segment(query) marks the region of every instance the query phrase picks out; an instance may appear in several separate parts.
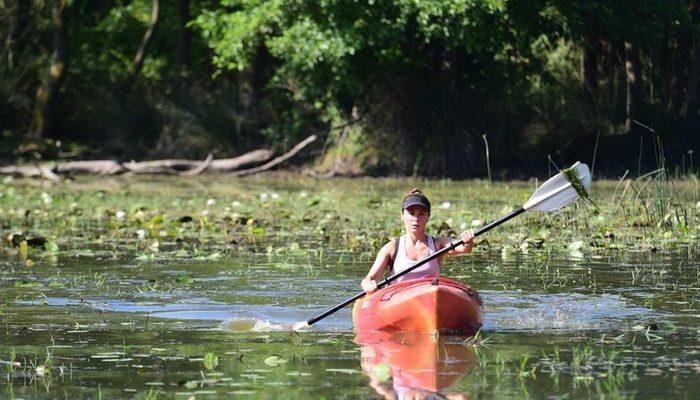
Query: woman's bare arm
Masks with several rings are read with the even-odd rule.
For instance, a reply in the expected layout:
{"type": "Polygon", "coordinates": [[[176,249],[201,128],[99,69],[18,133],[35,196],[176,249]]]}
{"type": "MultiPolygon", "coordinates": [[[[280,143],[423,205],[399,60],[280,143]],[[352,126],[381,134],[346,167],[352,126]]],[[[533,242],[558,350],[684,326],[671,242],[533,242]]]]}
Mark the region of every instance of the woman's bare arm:
{"type": "Polygon", "coordinates": [[[366,277],[362,280],[361,285],[365,292],[370,293],[374,292],[377,288],[377,282],[384,272],[387,266],[391,261],[391,255],[393,254],[395,245],[393,240],[383,246],[378,253],[375,260],[366,277]]]}

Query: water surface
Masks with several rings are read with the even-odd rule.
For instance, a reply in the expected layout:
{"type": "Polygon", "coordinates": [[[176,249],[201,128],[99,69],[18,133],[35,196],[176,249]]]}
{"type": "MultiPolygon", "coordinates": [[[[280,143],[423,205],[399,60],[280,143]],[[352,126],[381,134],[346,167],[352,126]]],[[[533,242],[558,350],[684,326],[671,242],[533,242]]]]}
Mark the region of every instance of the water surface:
{"type": "MultiPolygon", "coordinates": [[[[223,183],[161,178],[110,182],[78,181],[69,186],[39,188],[18,182],[3,185],[3,237],[19,230],[48,238],[58,249],[20,248],[7,243],[0,252],[0,285],[2,292],[0,351],[6,398],[276,398],[405,398],[576,397],[691,398],[700,388],[698,289],[700,285],[700,260],[696,243],[681,240],[656,248],[618,240],[621,246],[592,246],[596,222],[574,226],[571,218],[595,218],[583,210],[545,219],[529,216],[483,238],[473,255],[446,260],[442,274],[469,283],[481,292],[485,307],[485,329],[476,337],[405,337],[367,343],[355,342],[349,309],[342,310],[303,332],[278,331],[278,324],[303,321],[355,294],[380,245],[401,231],[395,199],[414,182],[398,180],[297,181],[281,178],[253,178],[223,183]]],[[[418,182],[434,199],[450,203],[433,211],[432,232],[463,229],[477,219],[493,219],[528,195],[531,183],[502,184],[486,197],[482,182],[418,182]]]]}

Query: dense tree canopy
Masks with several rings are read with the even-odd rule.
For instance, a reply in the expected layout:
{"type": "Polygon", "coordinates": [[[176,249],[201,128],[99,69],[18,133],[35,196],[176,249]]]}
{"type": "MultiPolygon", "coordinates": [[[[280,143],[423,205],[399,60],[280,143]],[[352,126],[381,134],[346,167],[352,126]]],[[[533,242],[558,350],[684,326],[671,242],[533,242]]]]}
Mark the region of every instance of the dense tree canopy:
{"type": "Polygon", "coordinates": [[[0,30],[4,44],[0,66],[0,124],[3,139],[2,156],[8,159],[18,147],[34,143],[51,158],[57,140],[83,157],[112,156],[116,157],[201,156],[214,149],[223,156],[262,146],[287,147],[312,132],[325,138],[315,154],[321,168],[325,159],[340,157],[368,172],[457,176],[484,175],[487,141],[494,170],[507,174],[546,167],[547,156],[566,161],[596,157],[613,172],[642,163],[660,164],[659,149],[678,166],[698,144],[698,78],[700,74],[700,5],[692,0],[603,1],[415,0],[181,0],[170,2],[147,0],[93,2],[84,0],[36,0],[29,2],[0,2],[0,30]]]}

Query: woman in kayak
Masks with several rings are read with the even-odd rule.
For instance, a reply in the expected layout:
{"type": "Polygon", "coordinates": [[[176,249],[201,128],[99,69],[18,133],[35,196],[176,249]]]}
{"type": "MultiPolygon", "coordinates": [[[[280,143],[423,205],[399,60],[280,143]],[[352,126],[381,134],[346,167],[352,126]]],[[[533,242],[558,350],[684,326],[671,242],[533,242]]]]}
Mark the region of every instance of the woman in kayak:
{"type": "MultiPolygon", "coordinates": [[[[363,289],[367,294],[376,291],[378,282],[387,267],[392,267],[391,273],[395,274],[408,268],[428,256],[450,245],[453,239],[448,237],[434,237],[426,235],[426,226],[430,218],[431,206],[427,197],[418,189],[412,189],[403,200],[401,215],[401,219],[404,223],[406,234],[385,244],[379,252],[370,270],[361,283],[363,289]]],[[[430,277],[439,277],[439,266],[440,258],[433,260],[398,278],[396,282],[411,279],[430,277]]],[[[468,253],[472,251],[474,234],[472,230],[467,230],[460,235],[464,244],[446,253],[450,255],[468,253]]]]}

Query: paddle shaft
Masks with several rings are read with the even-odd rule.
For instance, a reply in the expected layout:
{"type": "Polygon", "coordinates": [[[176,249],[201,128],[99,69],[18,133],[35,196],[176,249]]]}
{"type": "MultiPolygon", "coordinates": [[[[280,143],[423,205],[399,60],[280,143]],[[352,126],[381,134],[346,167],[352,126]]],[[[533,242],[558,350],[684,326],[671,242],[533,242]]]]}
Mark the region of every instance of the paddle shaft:
{"type": "MultiPolygon", "coordinates": [[[[377,287],[381,288],[393,281],[404,275],[463,244],[463,241],[458,239],[454,241],[448,246],[432,254],[406,269],[386,278],[378,283],[377,287]]],[[[354,296],[310,319],[306,322],[309,326],[332,314],[364,296],[366,292],[360,292],[354,296]]],[[[474,238],[496,227],[526,211],[522,206],[501,218],[479,229],[474,234],[474,238]]]]}

